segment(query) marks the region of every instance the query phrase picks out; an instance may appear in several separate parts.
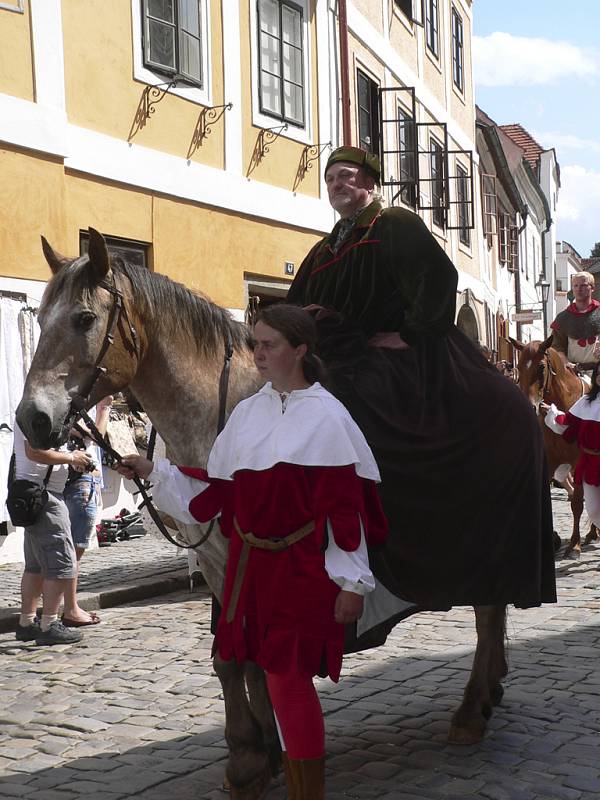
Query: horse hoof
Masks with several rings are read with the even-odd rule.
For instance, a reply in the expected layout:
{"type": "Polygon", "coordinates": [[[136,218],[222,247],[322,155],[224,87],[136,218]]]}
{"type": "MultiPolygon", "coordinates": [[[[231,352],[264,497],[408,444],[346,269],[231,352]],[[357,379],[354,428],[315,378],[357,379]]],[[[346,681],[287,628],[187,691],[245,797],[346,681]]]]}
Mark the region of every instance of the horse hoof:
{"type": "Polygon", "coordinates": [[[231,800],[262,800],[265,796],[271,782],[272,776],[271,769],[267,766],[264,770],[249,782],[243,785],[236,785],[230,781],[230,794],[231,800]]]}
{"type": "Polygon", "coordinates": [[[492,687],[490,691],[490,699],[493,706],[498,706],[501,702],[503,698],[504,692],[504,688],[499,682],[497,685],[492,687]]]}
{"type": "Polygon", "coordinates": [[[485,734],[485,725],[481,728],[468,728],[452,725],[447,738],[448,744],[459,745],[471,745],[480,743],[483,739],[485,734]]]}

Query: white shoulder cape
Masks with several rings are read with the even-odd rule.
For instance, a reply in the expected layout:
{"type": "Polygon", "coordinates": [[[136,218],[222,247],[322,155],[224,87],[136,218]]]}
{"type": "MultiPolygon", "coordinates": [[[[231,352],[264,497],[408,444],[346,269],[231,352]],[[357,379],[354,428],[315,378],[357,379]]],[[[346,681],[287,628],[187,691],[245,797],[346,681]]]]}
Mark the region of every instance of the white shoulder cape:
{"type": "Polygon", "coordinates": [[[317,382],[307,389],[291,391],[283,414],[281,397],[269,382],[257,393],[236,406],[224,429],[215,442],[209,457],[207,469],[211,478],[232,479],[235,472],[245,469],[259,471],[266,470],[281,462],[307,466],[341,466],[353,464],[359,477],[380,481],[379,471],[372,453],[362,433],[344,406],[317,382]]]}
{"type": "Polygon", "coordinates": [[[577,401],[569,410],[572,415],[582,420],[600,422],[600,397],[596,398],[590,403],[586,394],[577,401]]]}

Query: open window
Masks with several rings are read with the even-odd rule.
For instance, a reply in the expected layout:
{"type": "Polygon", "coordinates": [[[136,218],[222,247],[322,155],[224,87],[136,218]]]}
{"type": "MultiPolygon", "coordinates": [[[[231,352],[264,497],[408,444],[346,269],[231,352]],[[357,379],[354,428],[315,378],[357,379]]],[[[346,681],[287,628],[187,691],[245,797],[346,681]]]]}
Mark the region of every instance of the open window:
{"type": "Polygon", "coordinates": [[[151,71],[171,77],[199,87],[204,87],[204,66],[203,50],[208,46],[204,38],[202,21],[203,17],[202,0],[142,0],[142,18],[144,66],[151,71]]]}
{"type": "Polygon", "coordinates": [[[423,26],[424,24],[425,12],[425,4],[426,0],[393,0],[395,7],[401,11],[409,21],[415,24],[423,26]]]}
{"type": "Polygon", "coordinates": [[[357,68],[357,84],[356,88],[357,94],[357,106],[359,146],[369,152],[379,155],[380,124],[378,95],[379,91],[379,85],[362,71],[357,68]]]}
{"type": "Polygon", "coordinates": [[[449,201],[450,210],[447,229],[458,229],[460,241],[466,246],[471,246],[471,231],[474,227],[473,171],[472,152],[460,151],[462,158],[469,158],[468,167],[457,161],[455,174],[451,179],[454,183],[454,188],[449,201]]]}
{"type": "Polygon", "coordinates": [[[483,225],[483,233],[486,237],[488,242],[488,246],[491,246],[491,238],[498,235],[498,210],[496,180],[496,175],[481,173],[481,180],[482,209],[483,225]]]}
{"type": "Polygon", "coordinates": [[[390,187],[390,206],[401,202],[415,209],[417,201],[418,169],[418,139],[415,118],[416,111],[415,102],[415,91],[413,87],[396,87],[379,89],[379,112],[381,121],[380,144],[380,157],[382,170],[381,185],[390,187]]]}
{"type": "Polygon", "coordinates": [[[500,265],[509,266],[511,261],[510,254],[510,237],[511,219],[509,214],[501,210],[498,217],[499,227],[498,250],[500,265]]]}

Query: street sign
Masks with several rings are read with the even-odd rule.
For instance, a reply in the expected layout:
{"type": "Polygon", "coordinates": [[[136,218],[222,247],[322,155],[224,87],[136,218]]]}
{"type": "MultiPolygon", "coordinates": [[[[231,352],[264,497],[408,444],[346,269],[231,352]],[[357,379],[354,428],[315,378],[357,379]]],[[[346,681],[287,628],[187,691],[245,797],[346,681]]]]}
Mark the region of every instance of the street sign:
{"type": "Polygon", "coordinates": [[[542,318],[543,315],[541,310],[525,310],[513,313],[511,316],[511,320],[515,322],[527,324],[531,324],[535,320],[543,319],[542,318]]]}

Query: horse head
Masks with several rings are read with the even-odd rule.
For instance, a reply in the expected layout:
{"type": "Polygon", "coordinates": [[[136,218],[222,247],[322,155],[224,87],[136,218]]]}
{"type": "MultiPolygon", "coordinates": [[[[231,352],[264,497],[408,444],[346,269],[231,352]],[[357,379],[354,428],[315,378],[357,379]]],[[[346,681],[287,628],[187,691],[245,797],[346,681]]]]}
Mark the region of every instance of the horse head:
{"type": "Polygon", "coordinates": [[[67,258],[54,251],[50,244],[42,236],[42,248],[52,274],[43,296],[38,314],[41,336],[26,380],[23,397],[16,411],[17,422],[33,447],[43,449],[60,445],[67,438],[72,411],[78,406],[89,408],[106,395],[115,393],[129,384],[137,370],[143,343],[138,341],[135,325],[140,326],[128,306],[130,283],[113,269],[105,240],[100,233],[90,227],[88,254],[75,258],[67,258]]]}
{"type": "Polygon", "coordinates": [[[521,389],[529,398],[531,403],[537,410],[541,402],[550,403],[555,403],[562,408],[568,408],[574,400],[568,400],[574,392],[580,392],[581,385],[579,379],[567,369],[557,351],[551,347],[552,335],[542,342],[534,341],[524,344],[519,343],[520,356],[518,361],[519,385],[521,389]]]}

